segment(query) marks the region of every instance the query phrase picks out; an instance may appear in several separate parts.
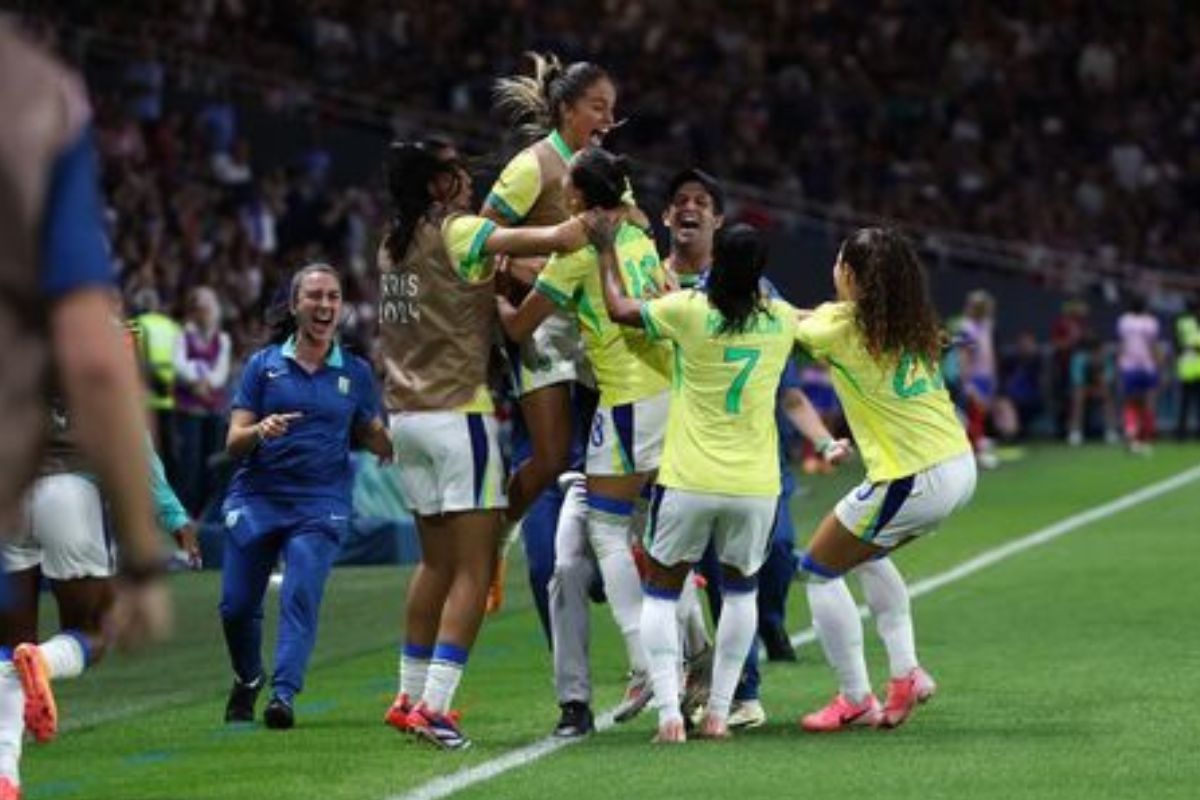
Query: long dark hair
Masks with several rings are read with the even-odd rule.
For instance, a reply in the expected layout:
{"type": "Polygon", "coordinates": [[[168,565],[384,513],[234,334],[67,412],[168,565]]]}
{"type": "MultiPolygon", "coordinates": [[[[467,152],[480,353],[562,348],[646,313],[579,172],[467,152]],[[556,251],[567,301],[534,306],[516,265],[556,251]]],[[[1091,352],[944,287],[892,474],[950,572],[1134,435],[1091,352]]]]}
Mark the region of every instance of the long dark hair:
{"type": "Polygon", "coordinates": [[[415,142],[395,142],[390,145],[386,165],[386,179],[393,212],[391,227],[386,237],[384,246],[393,263],[398,264],[402,261],[411,241],[417,223],[427,214],[434,202],[434,198],[429,189],[430,182],[440,175],[457,176],[458,161],[440,156],[449,144],[443,140],[429,139],[415,142]]]}
{"type": "Polygon", "coordinates": [[[571,161],[569,172],[572,183],[581,193],[586,207],[591,208],[615,209],[621,205],[624,197],[630,186],[629,160],[623,156],[617,156],[606,150],[593,146],[580,151],[571,161]]]}
{"type": "Polygon", "coordinates": [[[718,310],[722,318],[717,334],[734,334],[744,332],[758,313],[770,314],[760,283],[767,260],[768,248],[760,232],[751,226],[740,223],[718,230],[714,246],[714,260],[707,282],[707,293],[710,304],[718,310]]]}
{"type": "Polygon", "coordinates": [[[576,62],[564,67],[556,55],[528,52],[527,56],[534,62],[534,75],[517,75],[499,79],[494,83],[493,98],[495,111],[527,141],[536,140],[559,128],[562,123],[562,106],[572,104],[585,94],[589,88],[602,79],[612,80],[603,68],[591,62],[576,62]]]}
{"type": "Polygon", "coordinates": [[[873,227],[857,230],[843,243],[840,256],[844,266],[850,270],[857,289],[855,317],[869,353],[876,358],[897,359],[907,352],[931,363],[937,363],[942,350],[943,338],[940,320],[930,296],[926,270],[908,239],[894,229],[873,227]]]}
{"type": "Polygon", "coordinates": [[[329,264],[318,262],[305,265],[294,273],[289,283],[287,297],[279,299],[268,312],[267,317],[269,332],[268,342],[274,344],[282,344],[297,332],[296,320],[292,310],[296,303],[304,280],[310,274],[323,273],[332,275],[337,281],[340,288],[342,284],[342,280],[339,272],[329,264]]]}

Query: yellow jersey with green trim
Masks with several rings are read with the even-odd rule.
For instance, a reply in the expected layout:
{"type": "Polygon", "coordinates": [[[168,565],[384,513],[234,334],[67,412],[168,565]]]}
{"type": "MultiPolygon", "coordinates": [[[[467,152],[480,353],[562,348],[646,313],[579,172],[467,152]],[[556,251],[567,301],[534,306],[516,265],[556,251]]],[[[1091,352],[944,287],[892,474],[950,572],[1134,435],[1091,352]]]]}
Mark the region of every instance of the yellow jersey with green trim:
{"type": "MultiPolygon", "coordinates": [[[[670,350],[663,342],[651,342],[643,331],[617,325],[609,318],[603,296],[598,254],[594,247],[588,246],[572,253],[553,255],[536,280],[535,289],[557,306],[574,314],[581,332],[586,355],[591,363],[600,393],[600,404],[607,407],[629,403],[656,395],[668,389],[670,378],[670,350]]],[[[640,299],[655,297],[666,290],[666,277],[652,240],[639,228],[625,222],[617,232],[616,253],[625,292],[630,297],[640,299]]]]}
{"type": "Polygon", "coordinates": [[[870,354],[855,319],[855,305],[849,302],[835,302],[823,304],[798,325],[797,341],[812,357],[830,366],[833,385],[854,436],[870,481],[881,482],[908,476],[971,450],[970,445],[948,394],[939,365],[905,352],[893,359],[879,359],[870,354]]]}
{"type": "Polygon", "coordinates": [[[553,225],[566,220],[569,215],[562,186],[562,180],[573,152],[558,133],[554,132],[523,150],[510,160],[493,186],[485,201],[485,206],[492,208],[510,225],[553,225]]]}
{"type": "Polygon", "coordinates": [[[781,299],[764,300],[764,306],[739,333],[719,333],[723,317],[700,290],[682,290],[642,305],[642,318],[649,338],[670,341],[674,349],[673,391],[658,482],[665,486],[696,492],[742,496],[778,496],[781,487],[777,427],[775,413],[778,384],[794,346],[798,317],[795,309],[781,299]]]}

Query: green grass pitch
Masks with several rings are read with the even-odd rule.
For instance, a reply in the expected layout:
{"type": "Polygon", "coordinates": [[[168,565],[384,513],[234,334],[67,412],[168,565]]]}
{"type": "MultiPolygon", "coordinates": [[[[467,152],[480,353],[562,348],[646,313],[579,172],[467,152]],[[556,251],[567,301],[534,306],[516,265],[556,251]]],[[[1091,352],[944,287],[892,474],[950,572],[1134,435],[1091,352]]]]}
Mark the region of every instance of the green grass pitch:
{"type": "MultiPolygon", "coordinates": [[[[1197,568],[1200,564],[1200,483],[1199,479],[1149,502],[1107,517],[913,601],[919,654],[941,685],[939,695],[896,732],[863,731],[824,737],[801,734],[794,720],[832,695],[834,682],[815,644],[802,647],[800,664],[766,666],[763,697],[771,722],[725,743],[695,742],[679,748],[652,748],[653,713],[462,791],[474,798],[754,797],[1021,798],[1191,798],[1200,795],[1200,730],[1194,707],[1200,676],[1197,568]]],[[[297,710],[298,728],[286,733],[221,724],[229,677],[217,614],[218,575],[185,575],[173,580],[179,627],[172,643],[131,658],[115,657],[78,681],[58,684],[62,732],[51,746],[27,744],[23,766],[26,800],[93,798],[203,800],[266,798],[338,800],[397,798],[437,777],[493,759],[546,736],[556,720],[549,656],[530,601],[521,562],[510,565],[507,607],[486,623],[456,702],[475,745],[468,753],[445,754],[407,740],[381,723],[395,685],[396,653],[407,568],[339,569],[328,588],[317,652],[297,710]]],[[[1111,448],[1032,447],[1021,460],[983,476],[973,504],[935,536],[896,557],[910,582],[939,573],[989,549],[1200,464],[1200,447],[1163,445],[1147,460],[1111,448]]],[[[623,687],[623,651],[606,607],[595,607],[593,654],[598,711],[614,705],[623,687]]],[[[803,478],[792,508],[801,541],[862,469],[852,464],[841,477],[803,478]]],[[[873,682],[881,690],[887,678],[881,649],[868,620],[865,632],[873,682]]],[[[793,591],[788,626],[799,631],[810,623],[801,591],[793,591]]]]}

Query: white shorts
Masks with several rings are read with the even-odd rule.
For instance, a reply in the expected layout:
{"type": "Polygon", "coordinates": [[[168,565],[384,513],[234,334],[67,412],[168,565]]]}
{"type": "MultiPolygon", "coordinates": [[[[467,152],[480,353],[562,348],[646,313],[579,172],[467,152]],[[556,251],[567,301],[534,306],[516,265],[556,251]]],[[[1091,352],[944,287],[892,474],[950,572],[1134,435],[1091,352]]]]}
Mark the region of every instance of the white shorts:
{"type": "Polygon", "coordinates": [[[711,539],[714,543],[721,563],[735,568],[746,576],[755,575],[765,561],[780,504],[777,496],[739,496],[692,492],[680,489],[655,486],[650,508],[647,532],[647,551],[655,561],[667,567],[685,563],[694,564],[700,560],[711,539]]]}
{"type": "Polygon", "coordinates": [[[599,406],[594,413],[587,444],[585,472],[589,475],[609,476],[638,474],[656,470],[660,463],[670,403],[670,391],[665,391],[660,394],[631,403],[609,407],[599,406]]]}
{"type": "Polygon", "coordinates": [[[53,580],[70,580],[84,578],[107,578],[115,574],[115,554],[106,529],[102,500],[97,486],[90,480],[77,474],[66,473],[44,476],[35,482],[25,500],[23,524],[16,537],[0,544],[0,552],[6,572],[24,571],[39,566],[44,576],[53,580]]]}
{"type": "Polygon", "coordinates": [[[556,311],[538,326],[530,337],[519,345],[519,361],[516,378],[519,395],[523,396],[543,388],[564,382],[581,381],[594,386],[594,380],[584,352],[577,323],[571,316],[561,311],[556,311]]]}
{"type": "Polygon", "coordinates": [[[875,484],[865,481],[841,499],[834,510],[840,523],[862,540],[883,548],[892,548],[909,538],[933,531],[949,515],[967,504],[973,495],[976,483],[976,465],[974,455],[968,452],[942,462],[914,475],[875,484]]]}
{"type": "Polygon", "coordinates": [[[443,411],[394,413],[390,418],[390,430],[394,445],[402,494],[410,510],[421,517],[460,511],[507,508],[505,485],[506,473],[498,442],[496,417],[490,414],[443,411]]]}

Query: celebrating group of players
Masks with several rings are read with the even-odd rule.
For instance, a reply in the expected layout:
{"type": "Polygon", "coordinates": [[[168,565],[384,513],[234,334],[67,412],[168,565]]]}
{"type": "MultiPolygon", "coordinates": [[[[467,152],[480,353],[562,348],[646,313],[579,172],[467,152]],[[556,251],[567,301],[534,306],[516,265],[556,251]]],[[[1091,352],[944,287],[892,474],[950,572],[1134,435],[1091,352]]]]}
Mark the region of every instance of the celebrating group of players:
{"type": "MultiPolygon", "coordinates": [[[[827,706],[801,718],[808,731],[897,725],[934,692],[935,684],[917,662],[907,588],[887,554],[933,528],[969,500],[975,485],[975,460],[937,368],[944,347],[923,267],[901,235],[886,229],[861,229],[844,241],[833,270],[837,299],[812,311],[799,311],[780,298],[763,276],[768,251],[759,232],[745,225],[723,225],[724,195],[715,179],[696,168],[679,173],[670,183],[665,219],[672,253],[661,259],[624,161],[600,146],[614,124],[616,85],[600,66],[535,57],[535,74],[497,82],[498,105],[532,142],[509,162],[476,215],[470,177],[451,143],[435,138],[390,146],[388,183],[394,214],[379,251],[382,402],[368,362],[342,349],[337,337],[342,285],[334,267],[310,264],[290,284],[287,306],[271,342],[248,361],[232,404],[227,450],[238,463],[223,509],[226,530],[220,612],[235,678],[225,720],[249,721],[266,678],[260,653],[263,596],[274,564],[284,561],[279,634],[265,723],[275,729],[294,725],[293,699],[300,690],[314,642],[322,592],[350,514],[351,447],[395,460],[402,492],[416,519],[423,556],[409,584],[398,691],[385,719],[391,725],[450,750],[469,746],[452,702],[489,602],[489,588],[503,579],[503,550],[522,526],[544,625],[548,628],[562,717],[556,729],[562,737],[587,734],[593,728],[587,642],[590,598],[603,591],[623,637],[633,681],[616,715],[620,722],[652,702],[659,715],[657,742],[684,742],[689,725],[704,737],[728,737],[730,726],[762,724],[761,706],[737,717],[733,711],[754,673],[760,575],[785,585],[797,574],[805,583],[819,641],[837,675],[839,692],[827,706]],[[846,462],[853,448],[832,436],[796,386],[793,349],[827,365],[867,473],[818,526],[798,567],[776,531],[789,522],[777,412],[790,418],[829,464],[846,462]],[[861,620],[843,577],[852,572],[860,581],[889,657],[890,681],[882,705],[872,692],[863,655],[861,620]],[[516,463],[510,475],[501,456],[491,368],[498,350],[507,352],[510,388],[519,399],[516,463]],[[711,637],[699,607],[693,571],[703,572],[720,614],[711,637]]],[[[0,798],[18,796],[16,769],[23,727],[50,739],[57,721],[50,680],[80,673],[106,643],[117,565],[107,545],[94,481],[60,480],[52,485],[79,496],[63,504],[89,516],[51,521],[5,552],[8,584],[36,604],[37,578],[52,581],[66,609],[85,598],[66,630],[39,645],[34,619],[17,624],[9,601],[3,644],[17,648],[0,658],[0,798]]],[[[103,352],[108,366],[77,363],[85,346],[59,366],[71,434],[82,458],[78,470],[99,474],[121,542],[132,609],[145,617],[162,604],[141,587],[159,585],[142,497],[149,482],[120,350],[103,352]],[[123,399],[89,412],[79,381],[99,376],[108,382],[91,388],[123,399]]],[[[46,239],[29,239],[23,270],[0,277],[60,315],[74,308],[81,290],[111,281],[96,234],[95,175],[87,170],[86,114],[60,125],[41,163],[52,182],[31,181],[29,193],[43,191],[46,239]]],[[[106,340],[112,312],[83,291],[90,347],[106,340]]],[[[11,74],[45,73],[44,85],[67,85],[39,56],[16,48],[11,74]]],[[[11,512],[28,480],[6,475],[0,512],[11,512]]],[[[0,79],[0,101],[34,103],[27,86],[0,79]]],[[[0,311],[45,338],[44,321],[22,317],[19,303],[0,304],[0,311]]],[[[46,465],[32,439],[4,463],[46,465]]],[[[28,385],[0,399],[28,415],[28,385]]],[[[30,376],[48,364],[18,364],[30,376]]]]}
{"type": "MultiPolygon", "coordinates": [[[[830,704],[800,721],[808,731],[831,731],[854,725],[896,727],[936,688],[916,660],[907,589],[887,554],[937,525],[969,500],[975,485],[975,459],[939,374],[943,338],[922,267],[909,244],[893,230],[861,229],[845,241],[833,271],[837,300],[803,312],[776,296],[762,275],[768,257],[762,235],[746,225],[723,226],[723,196],[716,180],[694,168],[672,180],[665,219],[674,246],[708,258],[659,257],[634,194],[625,160],[600,146],[614,122],[615,82],[600,66],[534,56],[535,73],[497,82],[497,105],[532,142],[508,163],[476,216],[469,176],[451,145],[440,141],[393,144],[388,179],[396,214],[380,254],[384,394],[403,493],[416,516],[424,556],[410,586],[398,692],[387,722],[452,750],[469,744],[450,705],[487,605],[488,581],[498,575],[496,555],[538,498],[557,482],[562,501],[554,522],[554,571],[549,583],[549,624],[562,717],[556,732],[567,737],[591,730],[586,621],[589,583],[598,575],[625,642],[633,681],[616,719],[629,718],[651,699],[660,714],[656,741],[682,742],[692,721],[702,736],[728,737],[731,705],[755,635],[758,581],[780,509],[781,479],[776,413],[779,384],[797,346],[829,367],[868,475],[819,525],[800,564],[819,638],[841,687],[830,704]],[[520,400],[526,456],[510,477],[503,475],[488,373],[498,326],[510,344],[513,386],[520,400]],[[859,575],[889,655],[891,678],[883,704],[872,694],[863,657],[861,623],[843,575],[859,575]],[[720,610],[712,651],[689,576],[711,547],[716,552],[720,610]],[[682,691],[685,650],[690,668],[712,658],[699,691],[682,691]]],[[[810,406],[791,414],[822,455],[835,465],[850,456],[850,443],[832,438],[810,406]]]]}

